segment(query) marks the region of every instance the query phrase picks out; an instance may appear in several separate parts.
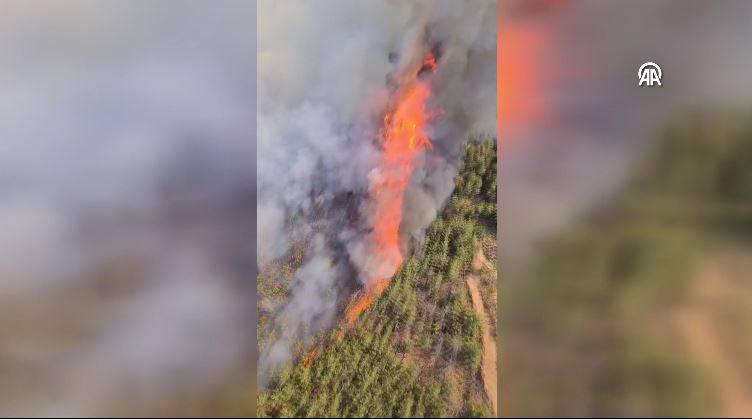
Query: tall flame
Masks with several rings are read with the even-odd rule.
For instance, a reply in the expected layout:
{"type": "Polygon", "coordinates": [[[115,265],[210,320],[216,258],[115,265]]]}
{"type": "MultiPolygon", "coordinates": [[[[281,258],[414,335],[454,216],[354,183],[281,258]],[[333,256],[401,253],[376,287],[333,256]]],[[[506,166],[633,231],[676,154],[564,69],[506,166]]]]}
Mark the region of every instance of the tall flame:
{"type": "MultiPolygon", "coordinates": [[[[378,165],[378,176],[373,179],[370,186],[371,197],[375,203],[375,223],[373,233],[374,249],[367,263],[373,275],[364,291],[345,313],[348,326],[353,326],[358,317],[387,286],[391,277],[403,260],[399,238],[399,230],[403,214],[402,210],[405,191],[409,183],[418,155],[424,150],[432,147],[426,131],[426,125],[430,116],[426,109],[426,104],[430,96],[430,88],[426,81],[421,80],[416,82],[399,97],[392,111],[387,113],[384,118],[381,136],[384,150],[378,165]]],[[[423,63],[433,70],[436,65],[434,55],[429,54],[423,63]]]]}

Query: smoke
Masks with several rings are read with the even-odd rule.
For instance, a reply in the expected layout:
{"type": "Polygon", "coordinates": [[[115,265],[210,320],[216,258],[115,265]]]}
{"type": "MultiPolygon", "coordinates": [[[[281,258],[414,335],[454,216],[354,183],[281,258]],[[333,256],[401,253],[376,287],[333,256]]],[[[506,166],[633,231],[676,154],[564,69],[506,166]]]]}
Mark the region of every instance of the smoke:
{"type": "Polygon", "coordinates": [[[180,406],[180,392],[202,392],[233,376],[253,338],[252,276],[249,272],[255,212],[253,203],[255,90],[253,48],[255,6],[246,2],[225,2],[220,9],[202,2],[184,2],[177,8],[157,2],[125,3],[75,0],[64,5],[53,2],[2,2],[0,17],[0,310],[0,412],[10,415],[94,415],[116,411],[127,414],[180,406]]]}
{"type": "Polygon", "coordinates": [[[438,70],[428,76],[431,87],[430,111],[438,115],[429,125],[429,137],[435,148],[420,157],[405,195],[404,214],[400,229],[404,249],[411,240],[421,240],[424,228],[436,217],[452,190],[462,144],[472,134],[496,134],[496,1],[477,2],[471,8],[461,2],[444,1],[378,2],[357,3],[342,0],[317,2],[267,1],[260,2],[259,83],[259,267],[288,260],[293,247],[305,242],[305,260],[289,287],[290,297],[282,301],[260,295],[260,308],[272,317],[270,340],[263,343],[258,379],[264,383],[270,368],[289,361],[294,352],[290,347],[295,342],[308,343],[313,335],[330,324],[350,293],[375,277],[368,257],[372,251],[369,234],[374,224],[373,203],[368,200],[368,183],[380,175],[377,167],[381,153],[379,140],[384,114],[398,88],[408,80],[414,80],[427,52],[436,51],[438,70]]]}
{"type": "MultiPolygon", "coordinates": [[[[505,155],[500,184],[504,244],[502,252],[505,270],[523,266],[540,240],[590,210],[604,204],[607,196],[620,186],[635,161],[652,143],[659,125],[678,112],[695,107],[750,105],[752,86],[748,81],[749,54],[744,54],[752,31],[746,23],[752,15],[752,3],[736,0],[716,2],[665,0],[661,1],[637,0],[626,3],[590,0],[562,2],[533,10],[527,1],[504,2],[500,38],[503,71],[523,73],[509,81],[509,91],[522,84],[528,89],[505,102],[504,121],[505,155]],[[665,74],[661,89],[637,89],[637,68],[646,61],[656,61],[665,74]],[[519,115],[523,109],[533,108],[534,115],[519,115]]],[[[507,275],[513,281],[516,275],[507,275]]]]}
{"type": "MultiPolygon", "coordinates": [[[[738,106],[747,111],[752,103],[749,44],[752,34],[752,3],[744,1],[651,0],[617,1],[589,0],[539,2],[537,10],[524,0],[507,2],[500,24],[501,73],[522,69],[518,81],[528,88],[502,108],[504,149],[501,170],[501,228],[504,281],[508,305],[504,314],[506,350],[505,416],[547,415],[533,406],[554,406],[557,415],[568,409],[576,415],[647,415],[655,411],[691,405],[693,394],[715,394],[710,386],[688,396],[689,376],[714,375],[719,368],[686,348],[683,335],[656,331],[656,324],[666,330],[679,322],[659,320],[655,313],[696,312],[710,330],[697,340],[712,346],[722,341],[722,349],[712,349],[729,368],[743,374],[744,368],[732,354],[741,345],[735,333],[722,340],[715,331],[713,309],[697,310],[693,303],[696,290],[728,274],[721,273],[733,258],[717,257],[721,253],[735,254],[738,237],[718,245],[704,222],[689,221],[671,211],[662,212],[663,225],[650,223],[654,200],[632,190],[620,193],[626,179],[639,175],[646,162],[655,163],[656,142],[668,139],[664,127],[680,116],[718,114],[738,106]],[[636,238],[645,255],[666,254],[653,267],[648,260],[630,262],[629,282],[613,288],[593,285],[604,277],[601,270],[581,269],[578,249],[590,249],[599,262],[608,263],[604,243],[621,245],[636,238]],[[658,62],[663,71],[662,88],[638,88],[637,69],[646,61],[658,62]],[[676,363],[682,366],[658,378],[634,375],[642,367],[624,367],[631,354],[648,348],[647,355],[628,362],[654,366],[676,363]],[[667,226],[692,232],[688,240],[663,241],[667,226]],[[614,398],[602,383],[618,383],[620,397],[614,398]],[[679,279],[668,266],[687,268],[679,279]],[[717,269],[711,276],[704,273],[706,263],[717,269]],[[609,226],[628,235],[609,235],[609,226]],[[652,378],[663,383],[648,390],[652,378]],[[573,278],[572,272],[583,272],[584,278],[573,278]],[[662,239],[659,247],[649,242],[655,238],[662,239]],[[519,108],[536,111],[522,116],[519,108]],[[554,235],[554,249],[545,244],[554,235]],[[572,313],[576,321],[561,320],[572,313]],[[670,283],[670,290],[654,286],[670,283]],[[646,313],[647,322],[635,320],[646,313]],[[599,211],[615,207],[629,210],[599,211]],[[522,306],[538,301],[536,308],[522,306]],[[642,393],[648,398],[627,396],[642,393]],[[687,246],[701,250],[686,252],[687,246]],[[557,287],[565,293],[551,293],[557,287]],[[587,220],[584,230],[578,223],[587,220]]],[[[718,394],[727,395],[736,377],[718,374],[718,394]]],[[[742,315],[719,322],[724,330],[744,330],[742,315]]],[[[725,140],[726,132],[704,131],[685,135],[725,140]]],[[[694,144],[679,142],[670,152],[686,153],[694,144]]],[[[676,189],[674,200],[689,199],[690,189],[676,189]]],[[[721,214],[711,225],[732,223],[721,214]]],[[[719,201],[703,196],[703,205],[716,205],[719,201]]],[[[728,313],[733,303],[718,303],[728,313]]],[[[703,125],[690,120],[687,129],[703,125]]],[[[723,403],[707,408],[721,410],[723,403]]],[[[722,162],[713,155],[707,161],[722,162]]]]}
{"type": "MultiPolygon", "coordinates": [[[[336,307],[336,282],[338,275],[337,266],[332,264],[332,256],[328,251],[321,236],[317,236],[313,241],[311,252],[313,256],[302,266],[296,271],[292,288],[292,295],[289,303],[283,307],[277,321],[284,325],[281,331],[282,335],[269,349],[268,358],[262,361],[272,365],[284,362],[289,359],[292,354],[290,348],[299,336],[309,334],[327,325],[331,321],[336,307]]],[[[261,363],[260,370],[265,369],[268,365],[261,363]]]]}

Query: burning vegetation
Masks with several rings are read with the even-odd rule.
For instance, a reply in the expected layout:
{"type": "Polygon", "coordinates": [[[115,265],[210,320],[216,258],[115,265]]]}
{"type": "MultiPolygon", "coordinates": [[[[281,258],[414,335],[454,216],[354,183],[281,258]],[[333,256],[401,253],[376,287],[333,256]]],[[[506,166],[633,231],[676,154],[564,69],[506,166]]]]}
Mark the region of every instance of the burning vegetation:
{"type": "MultiPolygon", "coordinates": [[[[392,417],[492,416],[491,403],[481,380],[481,361],[484,355],[481,339],[482,322],[472,305],[464,279],[473,269],[472,261],[479,248],[485,248],[488,259],[495,260],[496,224],[496,143],[493,138],[466,144],[462,167],[455,179],[455,190],[443,212],[429,227],[422,247],[412,254],[406,256],[393,278],[382,278],[357,300],[358,310],[351,309],[348,313],[358,313],[353,317],[347,317],[338,328],[320,337],[321,344],[298,363],[286,367],[259,397],[258,412],[261,417],[362,417],[367,416],[392,417]]],[[[496,267],[486,267],[474,272],[481,277],[481,288],[484,295],[496,296],[496,267]]],[[[486,300],[486,312],[495,313],[495,297],[486,300]]],[[[491,334],[496,336],[495,324],[491,323],[491,334]]]]}
{"type": "MultiPolygon", "coordinates": [[[[259,220],[260,229],[259,322],[259,402],[265,416],[324,414],[321,407],[306,406],[307,401],[288,399],[292,391],[308,400],[331,405],[326,415],[342,416],[353,413],[357,399],[373,392],[373,402],[384,396],[369,387],[376,382],[356,383],[352,374],[359,370],[378,380],[387,364],[404,371],[403,383],[418,391],[422,384],[418,376],[451,377],[446,407],[416,399],[399,411],[465,413],[465,400],[473,400],[477,406],[489,406],[475,363],[482,354],[479,335],[467,329],[469,334],[450,338],[430,324],[443,323],[445,310],[473,313],[462,278],[466,256],[454,260],[453,253],[471,252],[480,236],[494,236],[496,226],[489,221],[496,204],[481,198],[488,188],[495,180],[478,174],[466,186],[458,172],[463,156],[463,144],[474,137],[473,150],[482,150],[484,171],[495,152],[495,105],[479,106],[495,97],[480,93],[495,85],[495,72],[481,71],[495,64],[495,8],[493,2],[483,2],[485,8],[471,13],[451,2],[418,5],[407,14],[401,3],[383,3],[374,7],[400,10],[383,30],[352,30],[350,15],[342,28],[357,47],[342,55],[340,49],[314,45],[313,67],[322,60],[330,64],[323,73],[311,67],[301,76],[316,75],[311,81],[298,83],[310,96],[285,96],[292,80],[262,71],[261,90],[259,220]],[[446,255],[434,262],[426,254],[427,230],[433,221],[444,234],[464,234],[454,240],[467,248],[463,250],[438,249],[446,255]],[[441,223],[455,186],[473,191],[459,202],[463,209],[483,208],[451,223],[441,223]],[[405,320],[394,316],[406,309],[413,312],[416,329],[404,326],[399,336],[384,329],[372,330],[375,319],[397,325],[405,320]],[[436,269],[399,286],[404,270],[422,260],[436,269]],[[456,288],[442,292],[456,295],[450,309],[445,295],[440,301],[434,294],[451,273],[456,288]],[[308,376],[313,387],[300,388],[289,379],[299,372],[308,376]],[[453,356],[438,363],[433,351],[448,351],[450,339],[453,356]],[[378,351],[366,356],[358,355],[364,345],[378,345],[378,351]],[[392,299],[404,292],[414,296],[397,307],[392,299]],[[331,75],[332,61],[349,70],[331,75]],[[343,391],[353,392],[346,400],[333,398],[343,391]],[[373,46],[388,46],[376,55],[373,46]]],[[[290,38],[284,33],[284,42],[265,41],[262,33],[261,44],[273,46],[264,57],[268,63],[281,63],[308,53],[310,44],[283,55],[290,38]]],[[[335,21],[348,2],[323,3],[336,7],[327,11],[327,22],[335,21]]],[[[446,316],[461,322],[473,322],[474,316],[446,316]]],[[[341,41],[342,37],[328,36],[323,39],[341,41]]],[[[367,25],[380,20],[367,19],[360,23],[367,25]]],[[[370,401],[357,409],[372,409],[370,401]]]]}
{"type": "MultiPolygon", "coordinates": [[[[400,242],[400,226],[403,216],[404,195],[409,184],[418,155],[432,146],[428,136],[427,124],[432,115],[427,109],[427,103],[430,97],[430,84],[424,80],[417,80],[404,92],[399,92],[394,107],[384,117],[384,122],[380,137],[383,143],[383,153],[378,166],[378,173],[371,182],[370,189],[371,197],[375,203],[375,221],[373,233],[373,252],[367,260],[367,270],[374,273],[360,297],[349,307],[345,315],[348,325],[352,326],[359,316],[386,287],[391,276],[402,262],[403,258],[400,242]]],[[[428,53],[418,74],[425,74],[426,69],[433,71],[436,67],[436,60],[433,53],[428,53]]]]}

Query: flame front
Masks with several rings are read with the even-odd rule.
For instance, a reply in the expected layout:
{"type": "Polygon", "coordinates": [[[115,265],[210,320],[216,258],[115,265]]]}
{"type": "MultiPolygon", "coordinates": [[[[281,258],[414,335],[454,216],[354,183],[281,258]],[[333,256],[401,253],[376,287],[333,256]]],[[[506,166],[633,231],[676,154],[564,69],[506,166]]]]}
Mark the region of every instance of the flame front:
{"type": "Polygon", "coordinates": [[[428,69],[431,70],[435,70],[437,65],[435,56],[432,54],[428,54],[424,61],[423,66],[423,67],[428,69]]]}
{"type": "Polygon", "coordinates": [[[305,361],[304,365],[305,369],[310,369],[317,355],[318,350],[314,347],[315,348],[311,349],[305,360],[305,361]]]}
{"type": "MultiPolygon", "coordinates": [[[[417,158],[422,151],[433,147],[427,135],[426,126],[430,116],[425,107],[430,96],[430,89],[427,81],[417,81],[400,96],[392,111],[387,113],[384,118],[381,136],[383,143],[383,152],[378,167],[378,175],[372,179],[370,187],[371,198],[375,204],[375,221],[373,233],[373,251],[367,262],[368,270],[373,276],[363,292],[345,313],[348,326],[353,326],[358,317],[387,286],[391,277],[403,260],[399,237],[405,191],[410,181],[417,158]]],[[[433,55],[429,55],[423,64],[430,63],[430,70],[434,69],[436,64],[433,55]]]]}

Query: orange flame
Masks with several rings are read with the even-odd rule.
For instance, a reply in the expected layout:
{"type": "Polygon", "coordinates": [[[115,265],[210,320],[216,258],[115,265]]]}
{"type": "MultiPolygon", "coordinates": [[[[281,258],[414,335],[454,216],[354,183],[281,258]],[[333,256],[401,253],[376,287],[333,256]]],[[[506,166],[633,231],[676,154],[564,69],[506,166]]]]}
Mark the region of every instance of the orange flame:
{"type": "Polygon", "coordinates": [[[365,311],[371,304],[376,296],[380,295],[389,283],[389,278],[383,278],[375,281],[373,285],[366,288],[356,301],[351,305],[347,311],[345,316],[348,327],[353,327],[361,313],[365,311]]]}
{"type": "Polygon", "coordinates": [[[426,57],[423,64],[423,68],[426,68],[431,70],[435,70],[437,65],[435,57],[433,54],[429,53],[426,57]]]}
{"type": "MultiPolygon", "coordinates": [[[[426,104],[430,96],[429,85],[424,81],[418,81],[400,96],[392,112],[385,114],[382,132],[384,150],[378,166],[380,176],[371,183],[371,196],[375,203],[374,249],[367,263],[371,268],[373,276],[363,292],[347,311],[345,317],[349,327],[353,326],[361,313],[370,306],[375,297],[381,294],[388,284],[390,278],[403,260],[399,239],[399,228],[402,220],[404,195],[412,174],[417,157],[423,150],[432,148],[426,130],[426,125],[431,115],[426,111],[426,104]]],[[[425,59],[424,66],[430,64],[431,69],[435,68],[436,63],[432,54],[425,59]]]]}
{"type": "Polygon", "coordinates": [[[304,366],[305,366],[305,369],[310,369],[317,355],[317,349],[313,348],[309,353],[306,358],[304,366]]]}

